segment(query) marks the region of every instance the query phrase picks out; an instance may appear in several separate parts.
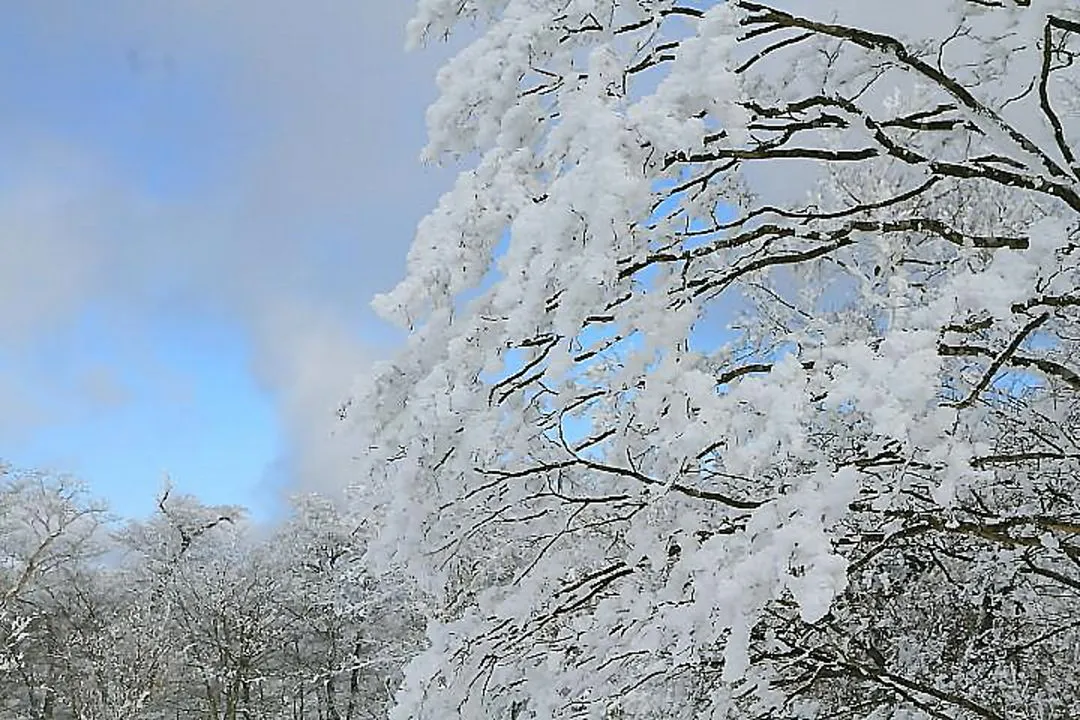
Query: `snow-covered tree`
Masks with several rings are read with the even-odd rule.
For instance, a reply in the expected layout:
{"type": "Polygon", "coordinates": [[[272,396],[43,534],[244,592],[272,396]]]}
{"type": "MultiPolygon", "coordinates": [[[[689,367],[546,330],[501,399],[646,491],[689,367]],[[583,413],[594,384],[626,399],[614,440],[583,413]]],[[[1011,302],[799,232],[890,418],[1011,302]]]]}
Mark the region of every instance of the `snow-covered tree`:
{"type": "Polygon", "coordinates": [[[105,508],[88,497],[80,483],[70,478],[38,472],[19,471],[0,464],[0,712],[5,718],[51,718],[71,678],[67,662],[70,619],[56,610],[63,606],[62,598],[77,592],[85,567],[101,553],[105,508]]]}
{"type": "Polygon", "coordinates": [[[382,569],[374,576],[362,562],[372,524],[340,511],[331,501],[313,496],[297,499],[288,517],[274,527],[252,525],[239,507],[208,505],[165,489],[152,516],[117,524],[70,479],[42,473],[10,471],[0,482],[0,713],[7,720],[142,720],[272,718],[295,720],[350,720],[384,717],[401,677],[401,668],[418,646],[423,630],[417,593],[402,576],[382,569]]]}
{"type": "Polygon", "coordinates": [[[318,496],[300,496],[293,501],[292,516],[275,531],[268,544],[273,550],[281,580],[287,588],[279,600],[291,621],[279,638],[284,640],[285,655],[280,676],[294,718],[322,717],[338,720],[385,717],[400,680],[401,669],[416,650],[423,635],[420,599],[411,584],[390,568],[380,567],[373,572],[362,562],[373,523],[340,511],[332,501],[318,496]]]}
{"type": "Polygon", "coordinates": [[[1080,7],[1070,0],[823,0],[809,4],[792,0],[422,0],[408,32],[414,44],[443,38],[463,24],[477,27],[474,40],[438,74],[440,96],[429,111],[429,159],[462,158],[471,165],[418,229],[405,277],[376,307],[412,330],[406,350],[378,371],[350,408],[351,420],[368,433],[364,485],[386,516],[382,557],[403,559],[440,603],[429,627],[430,648],[410,665],[394,717],[1060,718],[1075,715],[1080,698],[1080,567],[1080,358],[1080,72],[1080,7]]]}

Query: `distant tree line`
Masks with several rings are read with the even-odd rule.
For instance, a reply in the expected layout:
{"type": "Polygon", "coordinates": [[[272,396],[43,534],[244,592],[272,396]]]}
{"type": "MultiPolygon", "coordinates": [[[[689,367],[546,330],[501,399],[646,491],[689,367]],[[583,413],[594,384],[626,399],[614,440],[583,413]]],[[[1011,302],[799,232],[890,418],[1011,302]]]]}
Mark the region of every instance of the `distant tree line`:
{"type": "Polygon", "coordinates": [[[325,498],[307,497],[295,500],[288,519],[270,530],[245,521],[242,508],[208,506],[165,489],[151,518],[118,522],[76,482],[63,476],[6,469],[0,477],[0,716],[8,720],[258,719],[267,718],[354,720],[384,716],[399,679],[399,669],[416,644],[422,629],[417,599],[400,580],[388,575],[379,582],[360,568],[368,531],[367,523],[346,516],[325,498]]]}

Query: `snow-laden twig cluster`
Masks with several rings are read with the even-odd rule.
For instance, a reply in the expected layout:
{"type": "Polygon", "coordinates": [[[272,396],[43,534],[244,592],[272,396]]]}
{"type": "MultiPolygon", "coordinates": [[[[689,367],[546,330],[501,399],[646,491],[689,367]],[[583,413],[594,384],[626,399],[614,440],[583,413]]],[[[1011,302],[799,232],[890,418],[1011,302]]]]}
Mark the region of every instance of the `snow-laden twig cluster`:
{"type": "Polygon", "coordinates": [[[428,628],[432,647],[411,664],[394,717],[1062,718],[1075,714],[1080,693],[1076,674],[1080,577],[1078,482],[1080,132],[1076,54],[1080,49],[1080,9],[1066,0],[773,1],[605,0],[423,0],[409,32],[418,44],[440,38],[467,22],[479,26],[478,37],[440,72],[440,97],[429,110],[429,159],[465,158],[469,167],[418,230],[404,280],[375,304],[412,330],[407,350],[382,367],[352,407],[351,420],[369,433],[363,487],[387,512],[380,551],[407,563],[442,606],[428,628]]]}

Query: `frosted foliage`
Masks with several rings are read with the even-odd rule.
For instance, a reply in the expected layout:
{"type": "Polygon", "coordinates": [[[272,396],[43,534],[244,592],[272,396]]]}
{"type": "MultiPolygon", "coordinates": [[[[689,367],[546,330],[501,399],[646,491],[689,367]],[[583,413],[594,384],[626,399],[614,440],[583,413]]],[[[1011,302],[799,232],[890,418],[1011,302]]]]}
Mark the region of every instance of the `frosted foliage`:
{"type": "Polygon", "coordinates": [[[465,26],[475,39],[438,74],[439,97],[429,111],[428,160],[457,159],[470,165],[418,229],[402,282],[374,303],[382,314],[412,329],[406,349],[376,372],[351,407],[349,420],[367,434],[358,503],[378,508],[386,521],[370,562],[402,561],[435,597],[426,650],[407,669],[394,718],[955,718],[1070,717],[1080,705],[1079,659],[1080,521],[1078,474],[1080,151],[1075,53],[1080,50],[1080,10],[1074,2],[991,0],[705,2],[688,0],[421,0],[408,37],[420,45],[465,26]]]}
{"type": "Polygon", "coordinates": [[[419,649],[423,598],[392,568],[380,567],[377,580],[361,563],[374,517],[350,517],[325,498],[298,497],[276,528],[245,524],[240,507],[209,506],[166,489],[159,498],[157,512],[143,520],[119,524],[70,479],[45,473],[7,471],[0,467],[0,716],[6,720],[144,720],[270,718],[277,720],[352,720],[385,716],[406,659],[419,649]]]}

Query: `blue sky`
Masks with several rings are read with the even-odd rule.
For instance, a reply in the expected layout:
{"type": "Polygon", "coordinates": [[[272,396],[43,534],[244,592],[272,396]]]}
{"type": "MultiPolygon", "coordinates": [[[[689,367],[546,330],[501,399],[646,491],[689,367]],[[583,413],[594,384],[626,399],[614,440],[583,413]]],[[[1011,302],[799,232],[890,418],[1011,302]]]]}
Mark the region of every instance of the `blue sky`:
{"type": "Polygon", "coordinates": [[[47,422],[12,449],[8,457],[22,464],[76,471],[93,483],[93,491],[106,494],[117,511],[126,515],[144,513],[166,471],[183,488],[210,503],[243,503],[260,515],[273,511],[273,497],[262,497],[273,476],[285,444],[270,395],[251,377],[249,345],[234,325],[209,317],[188,316],[157,321],[136,344],[109,325],[109,313],[86,310],[74,328],[46,339],[32,352],[37,377],[29,377],[36,401],[56,411],[47,422]],[[73,411],[57,388],[76,388],[84,393],[92,407],[73,411]]]}
{"type": "Polygon", "coordinates": [[[449,173],[419,167],[424,108],[433,95],[433,74],[446,49],[405,56],[401,31],[412,3],[246,0],[219,3],[56,0],[49,3],[5,3],[0,10],[0,394],[0,458],[17,465],[50,468],[79,475],[122,516],[148,513],[166,471],[178,488],[213,502],[245,504],[261,517],[271,514],[284,488],[335,490],[348,480],[349,447],[331,447],[333,409],[353,378],[399,339],[371,315],[366,301],[399,277],[414,225],[450,181],[449,173]]]}

